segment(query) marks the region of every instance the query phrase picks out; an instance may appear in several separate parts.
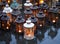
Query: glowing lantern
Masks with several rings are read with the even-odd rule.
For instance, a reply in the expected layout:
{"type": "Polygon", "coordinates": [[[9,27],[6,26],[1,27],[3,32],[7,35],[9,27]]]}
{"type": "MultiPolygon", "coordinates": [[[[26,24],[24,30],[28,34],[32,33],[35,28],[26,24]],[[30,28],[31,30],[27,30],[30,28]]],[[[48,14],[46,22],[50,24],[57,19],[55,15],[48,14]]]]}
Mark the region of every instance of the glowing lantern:
{"type": "Polygon", "coordinates": [[[15,21],[16,27],[16,32],[22,33],[23,31],[23,24],[25,21],[26,20],[21,17],[19,15],[15,21]]]}
{"type": "Polygon", "coordinates": [[[41,27],[45,25],[45,14],[42,13],[44,12],[40,12],[36,15],[38,19],[38,26],[40,26],[41,27]]]}
{"type": "Polygon", "coordinates": [[[24,25],[24,38],[28,40],[30,40],[34,39],[34,23],[31,23],[31,20],[27,20],[26,23],[24,23],[23,27],[24,25]]]}
{"type": "Polygon", "coordinates": [[[29,19],[27,18],[31,17],[32,13],[32,11],[28,8],[24,11],[26,19],[29,19]]]}
{"type": "Polygon", "coordinates": [[[57,22],[59,17],[58,16],[58,11],[59,13],[58,9],[58,7],[57,9],[54,5],[53,7],[49,9],[49,20],[53,22],[54,23],[56,23],[57,22]]]}
{"type": "Polygon", "coordinates": [[[2,18],[1,16],[2,24],[2,29],[6,30],[7,28],[9,31],[10,27],[10,21],[9,17],[5,14],[3,14],[2,18]]]}
{"type": "Polygon", "coordinates": [[[44,2],[44,0],[39,0],[39,4],[43,4],[44,2]]]}

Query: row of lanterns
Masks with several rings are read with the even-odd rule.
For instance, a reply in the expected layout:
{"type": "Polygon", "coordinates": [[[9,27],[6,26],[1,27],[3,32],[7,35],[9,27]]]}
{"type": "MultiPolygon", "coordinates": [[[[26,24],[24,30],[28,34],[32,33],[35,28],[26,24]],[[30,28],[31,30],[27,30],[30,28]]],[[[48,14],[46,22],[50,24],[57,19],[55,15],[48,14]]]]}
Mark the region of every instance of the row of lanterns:
{"type": "Polygon", "coordinates": [[[45,25],[45,22],[46,18],[47,18],[54,23],[56,23],[57,22],[59,17],[58,16],[58,11],[59,13],[58,8],[54,7],[50,8],[46,5],[46,3],[41,4],[38,8],[38,6],[35,5],[37,4],[33,5],[29,2],[31,1],[26,1],[28,2],[24,4],[24,9],[25,9],[24,11],[25,19],[21,17],[23,16],[20,16],[21,13],[20,10],[17,9],[19,8],[15,8],[13,9],[10,7],[9,6],[7,3],[5,8],[4,6],[3,12],[4,13],[0,12],[1,13],[0,18],[0,22],[1,28],[5,30],[6,29],[10,29],[11,23],[14,23],[16,26],[16,31],[20,33],[24,32],[24,38],[28,40],[30,40],[34,38],[34,34],[36,30],[37,26],[37,25],[41,27],[45,25]],[[27,19],[28,19],[28,20],[27,21],[27,19]]]}

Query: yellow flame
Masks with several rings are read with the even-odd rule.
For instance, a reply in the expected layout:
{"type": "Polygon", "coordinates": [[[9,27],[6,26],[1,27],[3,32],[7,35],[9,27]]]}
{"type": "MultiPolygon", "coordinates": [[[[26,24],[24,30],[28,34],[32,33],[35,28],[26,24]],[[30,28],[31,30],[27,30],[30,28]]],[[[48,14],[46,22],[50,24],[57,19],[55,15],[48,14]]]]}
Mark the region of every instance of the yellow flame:
{"type": "Polygon", "coordinates": [[[19,32],[22,32],[20,29],[19,32]]]}
{"type": "Polygon", "coordinates": [[[8,0],[8,3],[10,3],[10,0],[8,0]]]}
{"type": "Polygon", "coordinates": [[[9,29],[9,27],[5,27],[8,29],[9,29]]]}
{"type": "Polygon", "coordinates": [[[42,24],[40,24],[40,27],[42,27],[42,24]]]}
{"type": "Polygon", "coordinates": [[[51,22],[55,23],[57,21],[54,20],[51,22]]]}
{"type": "Polygon", "coordinates": [[[42,4],[44,3],[44,0],[39,0],[39,3],[42,4]]]}

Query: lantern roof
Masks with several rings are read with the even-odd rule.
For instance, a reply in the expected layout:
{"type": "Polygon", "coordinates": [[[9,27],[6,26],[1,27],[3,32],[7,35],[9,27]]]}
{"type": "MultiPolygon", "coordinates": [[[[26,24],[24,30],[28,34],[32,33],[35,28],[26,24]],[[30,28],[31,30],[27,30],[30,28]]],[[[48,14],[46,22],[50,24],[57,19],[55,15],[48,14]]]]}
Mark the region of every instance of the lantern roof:
{"type": "Polygon", "coordinates": [[[25,9],[24,13],[27,14],[32,14],[32,10],[30,8],[26,8],[28,9],[25,9]]]}
{"type": "Polygon", "coordinates": [[[36,16],[39,18],[44,18],[45,16],[45,15],[41,10],[36,16]]]}
{"type": "Polygon", "coordinates": [[[26,28],[33,28],[34,27],[34,23],[31,22],[31,20],[26,20],[26,24],[25,22],[23,26],[26,28]]]}
{"type": "Polygon", "coordinates": [[[10,13],[14,16],[20,15],[21,13],[18,9],[14,9],[12,13],[10,13]]]}
{"type": "Polygon", "coordinates": [[[38,20],[36,17],[32,16],[29,18],[31,21],[31,22],[36,23],[38,20]]]}
{"type": "Polygon", "coordinates": [[[23,19],[22,16],[18,16],[15,22],[18,23],[24,23],[25,21],[24,17],[23,19]]]}
{"type": "Polygon", "coordinates": [[[4,21],[8,21],[9,19],[9,18],[6,14],[2,14],[1,20],[4,21]]]}

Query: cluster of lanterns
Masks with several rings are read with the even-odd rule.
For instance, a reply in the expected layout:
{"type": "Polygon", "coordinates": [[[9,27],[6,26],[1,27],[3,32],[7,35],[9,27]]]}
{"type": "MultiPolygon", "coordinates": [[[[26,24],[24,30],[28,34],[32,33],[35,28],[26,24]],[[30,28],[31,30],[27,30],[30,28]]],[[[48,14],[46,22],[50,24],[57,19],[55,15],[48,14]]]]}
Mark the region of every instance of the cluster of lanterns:
{"type": "MultiPolygon", "coordinates": [[[[21,16],[20,15],[21,13],[19,9],[18,10],[18,5],[19,5],[15,0],[11,5],[11,6],[10,8],[8,4],[6,4],[6,8],[5,6],[2,12],[0,12],[0,25],[1,27],[0,28],[5,29],[3,30],[10,29],[11,23],[14,23],[16,27],[16,32],[22,33],[23,31],[24,33],[24,38],[28,40],[34,39],[34,34],[36,30],[37,26],[41,27],[45,26],[45,22],[46,18],[50,20],[50,22],[55,23],[58,21],[58,17],[59,9],[54,6],[55,7],[49,8],[48,5],[42,0],[40,0],[42,1],[38,3],[41,3],[40,6],[37,6],[35,3],[33,6],[32,2],[31,4],[29,0],[27,0],[25,4],[24,2],[24,12],[25,18],[24,18],[21,16]]],[[[9,1],[8,0],[8,2],[9,2],[9,1]]]]}

